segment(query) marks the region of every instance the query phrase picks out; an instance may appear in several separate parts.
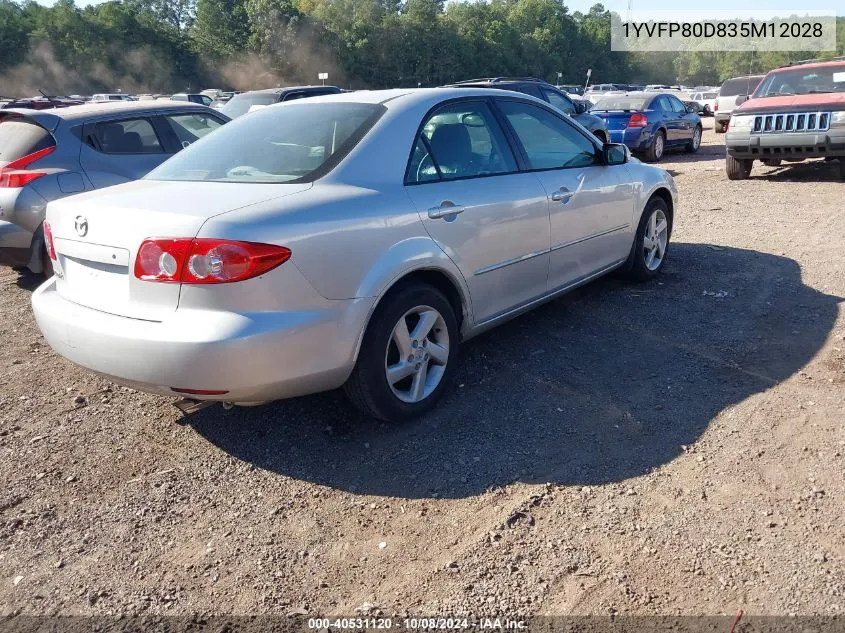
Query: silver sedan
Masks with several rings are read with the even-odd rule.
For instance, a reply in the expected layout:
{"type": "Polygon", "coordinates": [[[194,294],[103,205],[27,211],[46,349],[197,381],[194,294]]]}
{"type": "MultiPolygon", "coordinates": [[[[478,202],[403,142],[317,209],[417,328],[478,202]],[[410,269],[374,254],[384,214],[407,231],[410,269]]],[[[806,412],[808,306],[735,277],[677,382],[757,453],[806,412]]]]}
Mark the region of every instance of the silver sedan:
{"type": "Polygon", "coordinates": [[[154,393],[247,405],[344,386],[352,401],[368,414],[387,420],[404,420],[426,412],[442,396],[456,367],[460,342],[614,269],[640,281],[657,276],[664,265],[678,197],[672,177],[664,170],[639,163],[622,145],[602,144],[584,128],[537,98],[498,90],[461,88],[356,92],[267,107],[236,120],[182,151],[138,181],[49,203],[45,232],[56,275],[33,293],[35,319],[52,347],[70,360],[118,382],[154,393]]]}

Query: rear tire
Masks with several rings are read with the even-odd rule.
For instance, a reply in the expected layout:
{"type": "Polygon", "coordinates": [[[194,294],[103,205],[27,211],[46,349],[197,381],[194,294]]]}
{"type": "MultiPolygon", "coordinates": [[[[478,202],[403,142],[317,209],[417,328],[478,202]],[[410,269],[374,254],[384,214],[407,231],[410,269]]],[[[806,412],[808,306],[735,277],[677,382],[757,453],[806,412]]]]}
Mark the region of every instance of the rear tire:
{"type": "Polygon", "coordinates": [[[408,421],[425,413],[436,406],[452,376],[457,363],[460,334],[454,308],[446,297],[438,290],[430,285],[415,282],[400,286],[390,291],[377,308],[367,327],[355,367],[343,389],[354,405],[366,415],[390,422],[408,421]],[[426,329],[424,322],[432,324],[426,329]]]}
{"type": "Polygon", "coordinates": [[[726,172],[729,180],[744,180],[749,178],[753,164],[753,160],[743,160],[737,159],[729,154],[726,157],[726,172]]]}
{"type": "Polygon", "coordinates": [[[655,135],[654,139],[650,147],[645,151],[644,158],[646,162],[658,162],[663,156],[665,152],[665,144],[666,138],[665,133],[660,129],[655,135]]]}
{"type": "Polygon", "coordinates": [[[54,271],[52,262],[47,251],[46,243],[42,248],[41,259],[42,273],[47,280],[54,276],[54,271]]]}
{"type": "Polygon", "coordinates": [[[668,251],[672,227],[672,216],[665,201],[659,197],[653,197],[648,202],[641,216],[635,236],[630,255],[630,262],[626,275],[630,280],[639,282],[649,280],[657,276],[664,266],[668,251]]]}
{"type": "Polygon", "coordinates": [[[718,121],[717,120],[714,124],[714,129],[715,133],[720,134],[725,133],[726,131],[726,124],[718,121]]]}

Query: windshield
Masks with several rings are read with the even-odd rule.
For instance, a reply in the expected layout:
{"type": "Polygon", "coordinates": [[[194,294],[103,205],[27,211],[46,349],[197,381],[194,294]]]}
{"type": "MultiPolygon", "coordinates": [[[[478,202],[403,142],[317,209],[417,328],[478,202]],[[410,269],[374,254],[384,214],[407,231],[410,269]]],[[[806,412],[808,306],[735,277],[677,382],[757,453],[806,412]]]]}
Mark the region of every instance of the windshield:
{"type": "Polygon", "coordinates": [[[266,106],[274,104],[279,101],[279,93],[259,93],[235,95],[220,111],[233,119],[248,113],[253,106],[266,106]]]}
{"type": "Polygon", "coordinates": [[[719,91],[719,95],[723,97],[727,97],[745,95],[750,95],[759,82],[760,77],[744,77],[740,78],[730,79],[724,82],[719,91]]]}
{"type": "Polygon", "coordinates": [[[763,97],[783,95],[794,95],[803,94],[845,92],[845,62],[843,64],[812,68],[811,69],[798,67],[788,70],[782,70],[770,73],[760,84],[753,97],[763,97]]]}
{"type": "Polygon", "coordinates": [[[593,111],[629,110],[643,110],[647,101],[649,100],[650,96],[636,96],[620,95],[618,96],[611,96],[600,98],[591,109],[593,111]]]}
{"type": "Polygon", "coordinates": [[[178,153],[144,177],[151,180],[207,181],[251,183],[266,183],[305,182],[317,177],[345,156],[359,141],[386,109],[381,105],[355,103],[306,103],[264,109],[227,124],[178,153]]]}

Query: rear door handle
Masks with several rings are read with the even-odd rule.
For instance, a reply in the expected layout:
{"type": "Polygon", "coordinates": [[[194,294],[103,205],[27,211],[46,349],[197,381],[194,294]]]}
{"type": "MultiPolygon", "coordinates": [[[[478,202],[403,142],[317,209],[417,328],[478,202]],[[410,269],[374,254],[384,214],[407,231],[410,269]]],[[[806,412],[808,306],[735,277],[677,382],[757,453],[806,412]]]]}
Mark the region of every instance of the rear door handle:
{"type": "Polygon", "coordinates": [[[439,206],[428,209],[428,217],[431,219],[436,219],[447,218],[450,216],[455,216],[465,211],[466,207],[454,203],[447,200],[442,202],[439,206]]]}

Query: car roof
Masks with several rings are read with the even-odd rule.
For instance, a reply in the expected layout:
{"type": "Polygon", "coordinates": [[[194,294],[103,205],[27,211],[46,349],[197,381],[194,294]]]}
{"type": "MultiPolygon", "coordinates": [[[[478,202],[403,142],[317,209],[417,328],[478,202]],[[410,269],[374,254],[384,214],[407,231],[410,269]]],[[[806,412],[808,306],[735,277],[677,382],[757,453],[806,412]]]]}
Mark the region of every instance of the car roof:
{"type": "MultiPolygon", "coordinates": [[[[477,96],[489,96],[502,97],[503,90],[497,88],[475,87],[446,87],[373,90],[366,90],[344,93],[314,96],[304,100],[297,100],[293,102],[284,102],[269,107],[287,107],[295,104],[336,102],[381,104],[388,108],[412,106],[418,104],[428,104],[432,106],[449,99],[477,96]]],[[[513,92],[513,96],[544,103],[539,99],[523,93],[513,92]]]]}
{"type": "Polygon", "coordinates": [[[304,86],[295,86],[274,88],[255,90],[247,91],[239,93],[239,95],[260,94],[281,94],[290,91],[314,89],[320,89],[327,88],[331,89],[335,88],[339,90],[336,86],[312,85],[308,85],[304,86]]]}
{"type": "Polygon", "coordinates": [[[811,69],[842,66],[845,66],[845,59],[840,59],[838,60],[833,60],[809,63],[794,64],[789,66],[785,66],[774,69],[769,72],[774,72],[798,68],[805,69],[811,69]]]}
{"type": "Polygon", "coordinates": [[[89,103],[61,108],[55,108],[43,110],[37,110],[25,108],[12,108],[2,109],[2,113],[13,113],[27,117],[54,131],[61,120],[73,122],[104,115],[118,115],[128,113],[153,113],[170,110],[191,110],[220,113],[200,104],[181,101],[157,100],[145,100],[143,101],[120,101],[89,103]]]}

